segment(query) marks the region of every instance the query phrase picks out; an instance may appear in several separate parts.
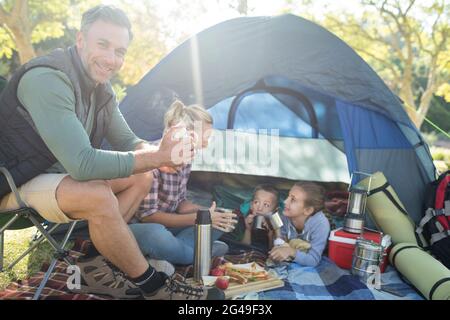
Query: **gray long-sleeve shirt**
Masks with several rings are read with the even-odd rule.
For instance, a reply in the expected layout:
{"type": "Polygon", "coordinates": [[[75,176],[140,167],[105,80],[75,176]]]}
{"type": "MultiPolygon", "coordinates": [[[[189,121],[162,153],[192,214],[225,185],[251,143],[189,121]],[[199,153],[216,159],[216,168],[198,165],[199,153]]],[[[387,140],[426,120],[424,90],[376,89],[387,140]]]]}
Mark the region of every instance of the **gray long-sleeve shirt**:
{"type": "Polygon", "coordinates": [[[311,243],[311,247],[308,252],[304,252],[297,250],[294,261],[300,265],[305,266],[311,266],[313,267],[318,265],[321,259],[322,254],[326,246],[330,231],[330,225],[328,220],[322,211],[319,211],[307,219],[305,223],[303,231],[298,231],[289,219],[283,215],[283,222],[284,224],[281,230],[282,236],[289,240],[299,238],[311,243]]]}
{"type": "MultiPolygon", "coordinates": [[[[116,151],[101,150],[93,148],[89,139],[89,135],[92,130],[93,125],[95,108],[91,107],[85,127],[78,119],[75,112],[75,97],[71,82],[63,72],[45,67],[37,67],[25,73],[19,83],[17,94],[19,100],[28,111],[41,137],[57,159],[58,163],[51,167],[47,172],[69,173],[71,177],[77,180],[110,179],[126,177],[132,174],[134,163],[134,156],[132,152],[139,143],[143,141],[137,138],[128,126],[118,108],[114,110],[106,138],[116,151]]],[[[91,99],[91,105],[95,105],[95,101],[91,99]]]]}

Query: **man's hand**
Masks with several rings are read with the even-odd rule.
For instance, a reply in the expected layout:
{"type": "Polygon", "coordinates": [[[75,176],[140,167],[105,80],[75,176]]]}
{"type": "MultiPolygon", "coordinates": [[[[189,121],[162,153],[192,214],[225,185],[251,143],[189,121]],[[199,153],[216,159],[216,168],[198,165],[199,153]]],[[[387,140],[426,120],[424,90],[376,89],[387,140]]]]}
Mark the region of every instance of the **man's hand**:
{"type": "Polygon", "coordinates": [[[185,134],[188,132],[183,126],[175,126],[170,128],[163,137],[158,147],[150,146],[146,144],[144,148],[137,148],[134,152],[135,161],[133,173],[134,174],[140,173],[163,167],[175,168],[175,172],[171,169],[166,169],[176,173],[176,169],[191,162],[194,156],[194,134],[185,134]],[[179,137],[183,132],[183,138],[179,137]]]}
{"type": "Polygon", "coordinates": [[[161,140],[158,151],[161,156],[162,166],[173,167],[178,167],[187,164],[191,162],[194,156],[195,144],[195,138],[193,133],[186,130],[186,128],[180,125],[177,125],[170,128],[164,135],[161,140]]]}
{"type": "Polygon", "coordinates": [[[238,222],[237,217],[237,215],[231,212],[232,211],[228,212],[216,211],[216,204],[214,201],[212,205],[209,209],[209,210],[211,214],[212,226],[216,229],[220,230],[224,232],[230,232],[234,230],[235,226],[238,222]]]}

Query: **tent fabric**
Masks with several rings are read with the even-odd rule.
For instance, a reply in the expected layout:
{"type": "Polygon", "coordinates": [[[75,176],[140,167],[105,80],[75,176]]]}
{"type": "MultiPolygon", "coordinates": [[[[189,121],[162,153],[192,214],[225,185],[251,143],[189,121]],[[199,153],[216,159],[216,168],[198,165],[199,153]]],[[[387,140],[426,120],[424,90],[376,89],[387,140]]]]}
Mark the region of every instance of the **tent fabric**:
{"type": "Polygon", "coordinates": [[[159,139],[162,134],[164,113],[176,97],[186,104],[200,103],[213,115],[215,129],[224,134],[226,127],[246,135],[250,129],[279,129],[281,145],[279,156],[281,169],[277,172],[239,164],[226,166],[218,162],[208,166],[201,164],[196,170],[275,176],[303,180],[349,182],[349,173],[357,170],[369,173],[383,171],[416,222],[421,213],[421,196],[427,183],[434,180],[436,173],[428,147],[404,110],[401,102],[361,57],[340,39],[325,29],[307,20],[290,14],[274,17],[245,17],[229,20],[202,31],[180,45],[144,76],[136,86],[130,89],[120,106],[126,120],[139,137],[149,140],[159,139]],[[313,149],[310,154],[303,152],[309,148],[313,149]],[[328,171],[336,175],[321,174],[328,171]]]}
{"type": "Polygon", "coordinates": [[[387,87],[384,83],[352,49],[337,37],[319,25],[291,14],[274,17],[245,17],[233,19],[216,25],[201,32],[179,46],[166,57],[130,91],[122,104],[124,113],[127,113],[132,105],[136,105],[136,101],[148,101],[154,90],[169,88],[175,91],[185,103],[201,103],[208,108],[218,103],[226,97],[231,97],[253,85],[258,80],[268,75],[282,75],[307,87],[328,95],[383,113],[392,119],[406,124],[410,123],[408,116],[401,106],[401,102],[387,87]]]}
{"type": "Polygon", "coordinates": [[[423,187],[427,182],[426,178],[420,173],[422,165],[417,157],[413,147],[396,123],[382,115],[357,106],[337,101],[336,105],[342,126],[345,144],[345,149],[350,172],[359,171],[370,173],[379,171],[383,172],[387,179],[399,196],[403,200],[412,219],[417,223],[422,216],[423,187]]]}
{"type": "Polygon", "coordinates": [[[419,170],[419,162],[413,149],[360,149],[356,151],[356,159],[359,165],[358,171],[373,173],[379,171],[383,173],[405,206],[410,217],[417,223],[423,215],[422,206],[425,182],[419,170]]]}

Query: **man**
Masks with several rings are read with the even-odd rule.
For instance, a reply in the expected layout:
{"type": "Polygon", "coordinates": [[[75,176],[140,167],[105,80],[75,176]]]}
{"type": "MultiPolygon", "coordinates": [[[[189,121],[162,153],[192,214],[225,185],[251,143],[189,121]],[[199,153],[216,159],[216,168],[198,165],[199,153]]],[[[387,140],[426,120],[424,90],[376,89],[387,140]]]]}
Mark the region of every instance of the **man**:
{"type": "MultiPolygon", "coordinates": [[[[83,14],[80,31],[76,37],[76,45],[65,50],[58,49],[48,55],[31,60],[15,73],[2,94],[0,102],[0,161],[5,163],[20,186],[21,194],[28,205],[35,208],[48,221],[62,223],[80,219],[88,220],[90,236],[98,252],[128,276],[123,278],[101,255],[82,260],[78,263],[82,271],[82,284],[92,292],[109,294],[117,298],[135,297],[138,286],[145,299],[223,299],[223,292],[199,287],[193,288],[154,269],[145,259],[126,223],[132,217],[138,206],[147,193],[152,182],[150,170],[163,166],[175,167],[189,161],[193,158],[193,140],[184,139],[188,152],[179,152],[181,160],[174,157],[180,142],[171,139],[178,128],[173,128],[163,137],[158,150],[151,149],[146,142],[137,138],[127,125],[118,108],[109,80],[121,68],[132,35],[130,23],[124,12],[111,6],[100,5],[89,10],[83,14]],[[116,151],[99,150],[102,139],[107,139],[116,151]]],[[[6,182],[0,179],[0,211],[18,207],[13,195],[6,193],[6,182]]]]}

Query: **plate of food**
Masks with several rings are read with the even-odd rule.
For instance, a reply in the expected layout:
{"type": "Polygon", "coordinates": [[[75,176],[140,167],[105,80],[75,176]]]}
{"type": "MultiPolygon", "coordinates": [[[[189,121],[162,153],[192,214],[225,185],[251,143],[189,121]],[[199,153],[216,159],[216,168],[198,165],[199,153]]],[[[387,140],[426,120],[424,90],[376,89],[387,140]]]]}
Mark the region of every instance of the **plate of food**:
{"type": "MultiPolygon", "coordinates": [[[[234,264],[228,262],[217,267],[211,271],[212,277],[206,277],[206,279],[209,284],[216,283],[217,287],[216,279],[226,278],[229,282],[226,287],[225,294],[227,299],[246,293],[263,291],[284,286],[284,282],[275,275],[277,274],[270,273],[261,266],[254,262],[242,264],[234,264]],[[212,280],[215,278],[214,283],[212,280]]],[[[223,282],[219,281],[219,287],[223,288],[223,282]]]]}

